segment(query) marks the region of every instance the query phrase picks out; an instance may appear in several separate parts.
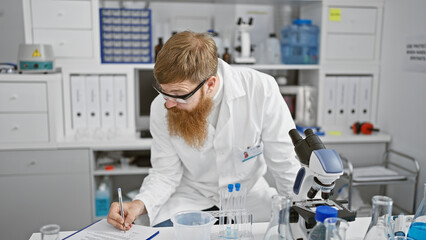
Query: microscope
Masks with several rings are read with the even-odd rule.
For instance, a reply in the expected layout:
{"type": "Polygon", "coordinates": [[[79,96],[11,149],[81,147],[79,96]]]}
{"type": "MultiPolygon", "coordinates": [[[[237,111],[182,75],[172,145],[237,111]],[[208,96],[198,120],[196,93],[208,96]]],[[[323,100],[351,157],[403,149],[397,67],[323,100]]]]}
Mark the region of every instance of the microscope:
{"type": "Polygon", "coordinates": [[[316,224],[315,215],[315,208],[321,205],[328,205],[338,210],[338,217],[342,218],[348,221],[354,221],[356,216],[356,211],[351,211],[343,205],[348,202],[344,200],[340,201],[329,199],[333,192],[335,182],[343,173],[343,164],[337,152],[326,148],[318,136],[310,129],[304,130],[305,138],[304,140],[296,129],[292,129],[289,133],[293,143],[296,154],[302,166],[297,174],[293,188],[294,195],[292,205],[290,212],[290,225],[295,239],[307,239],[310,230],[316,224]],[[317,197],[319,194],[320,198],[317,197]]]}
{"type": "Polygon", "coordinates": [[[238,31],[241,45],[236,47],[236,51],[240,53],[234,58],[234,62],[238,64],[254,64],[255,62],[255,58],[251,56],[251,50],[250,31],[252,27],[253,19],[254,18],[249,18],[249,20],[247,23],[242,21],[242,18],[239,18],[237,24],[238,31]]]}

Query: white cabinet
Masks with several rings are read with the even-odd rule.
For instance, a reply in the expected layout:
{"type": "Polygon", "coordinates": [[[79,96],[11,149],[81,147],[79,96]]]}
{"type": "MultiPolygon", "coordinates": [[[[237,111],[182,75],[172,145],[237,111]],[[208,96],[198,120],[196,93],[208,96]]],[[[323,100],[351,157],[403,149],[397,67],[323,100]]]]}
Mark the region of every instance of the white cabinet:
{"type": "Polygon", "coordinates": [[[63,135],[61,110],[62,104],[60,92],[61,92],[61,74],[39,74],[35,75],[19,74],[2,74],[0,77],[0,144],[43,143],[54,142],[63,135]]]}
{"type": "Polygon", "coordinates": [[[57,59],[89,59],[94,57],[94,36],[92,20],[93,15],[92,0],[81,0],[77,1],[67,0],[24,0],[24,10],[25,32],[26,43],[45,44],[51,44],[53,48],[54,54],[57,59]]]}
{"type": "Polygon", "coordinates": [[[90,1],[86,0],[75,1],[67,0],[62,1],[54,0],[31,0],[32,15],[33,25],[34,28],[51,28],[58,29],[62,28],[71,29],[92,29],[91,18],[92,12],[90,1]]]}
{"type": "Polygon", "coordinates": [[[0,197],[0,216],[5,217],[0,225],[0,239],[17,240],[29,238],[33,232],[39,232],[40,227],[47,224],[55,223],[60,225],[62,231],[69,231],[78,229],[89,224],[91,220],[89,163],[89,150],[74,149],[72,150],[50,150],[16,151],[0,151],[0,197]]]}

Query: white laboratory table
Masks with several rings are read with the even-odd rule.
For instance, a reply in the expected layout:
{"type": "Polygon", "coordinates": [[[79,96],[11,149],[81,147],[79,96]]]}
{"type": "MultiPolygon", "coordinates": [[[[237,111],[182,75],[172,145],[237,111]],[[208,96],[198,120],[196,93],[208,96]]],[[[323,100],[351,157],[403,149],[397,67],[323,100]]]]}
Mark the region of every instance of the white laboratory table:
{"type": "MultiPolygon", "coordinates": [[[[369,224],[371,218],[364,217],[362,218],[358,218],[353,222],[349,222],[349,228],[347,232],[347,240],[362,240],[365,234],[369,224]]],[[[269,223],[265,222],[263,223],[254,223],[252,230],[255,240],[262,240],[267,227],[269,223]]],[[[163,228],[159,228],[160,232],[153,240],[169,240],[174,239],[174,232],[172,227],[165,227],[163,228]]],[[[41,238],[40,233],[33,233],[29,240],[40,240],[41,238]]],[[[65,231],[60,233],[60,237],[61,239],[73,233],[73,231],[65,231]]]]}

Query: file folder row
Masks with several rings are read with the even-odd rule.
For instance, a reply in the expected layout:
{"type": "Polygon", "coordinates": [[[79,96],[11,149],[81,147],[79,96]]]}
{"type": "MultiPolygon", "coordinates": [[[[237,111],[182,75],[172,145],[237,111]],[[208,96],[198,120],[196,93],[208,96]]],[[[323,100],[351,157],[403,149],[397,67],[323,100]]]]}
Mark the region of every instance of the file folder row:
{"type": "Polygon", "coordinates": [[[371,106],[372,76],[326,76],[325,82],[324,101],[324,126],[349,126],[355,122],[360,121],[360,122],[371,121],[371,106]]]}
{"type": "Polygon", "coordinates": [[[71,91],[72,127],[74,129],[80,129],[84,128],[88,129],[101,128],[109,129],[114,128],[127,128],[127,106],[126,75],[72,75],[70,79],[71,91]]]}

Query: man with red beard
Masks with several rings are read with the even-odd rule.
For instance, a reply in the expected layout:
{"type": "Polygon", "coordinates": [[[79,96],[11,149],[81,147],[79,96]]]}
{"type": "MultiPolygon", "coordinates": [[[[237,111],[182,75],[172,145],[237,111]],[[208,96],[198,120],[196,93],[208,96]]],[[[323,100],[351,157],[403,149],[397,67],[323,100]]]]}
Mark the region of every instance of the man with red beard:
{"type": "Polygon", "coordinates": [[[108,222],[118,228],[123,230],[123,222],[128,230],[136,218],[143,214],[148,214],[151,226],[172,226],[170,219],[178,211],[216,209],[219,204],[219,189],[238,182],[247,189],[247,209],[251,211],[255,222],[269,221],[271,205],[271,196],[275,194],[290,195],[296,174],[300,166],[296,158],[288,132],[295,127],[293,120],[276,83],[275,79],[268,75],[248,68],[234,68],[217,58],[216,46],[212,38],[205,34],[189,32],[183,32],[174,35],[167,41],[158,55],[154,70],[156,81],[153,87],[160,93],[151,104],[150,129],[153,139],[151,151],[151,168],[148,175],[144,180],[139,193],[132,202],[123,203],[125,219],[121,218],[118,203],[112,203],[108,217],[108,222]],[[277,188],[271,188],[263,177],[268,168],[275,180],[277,188]]]}

